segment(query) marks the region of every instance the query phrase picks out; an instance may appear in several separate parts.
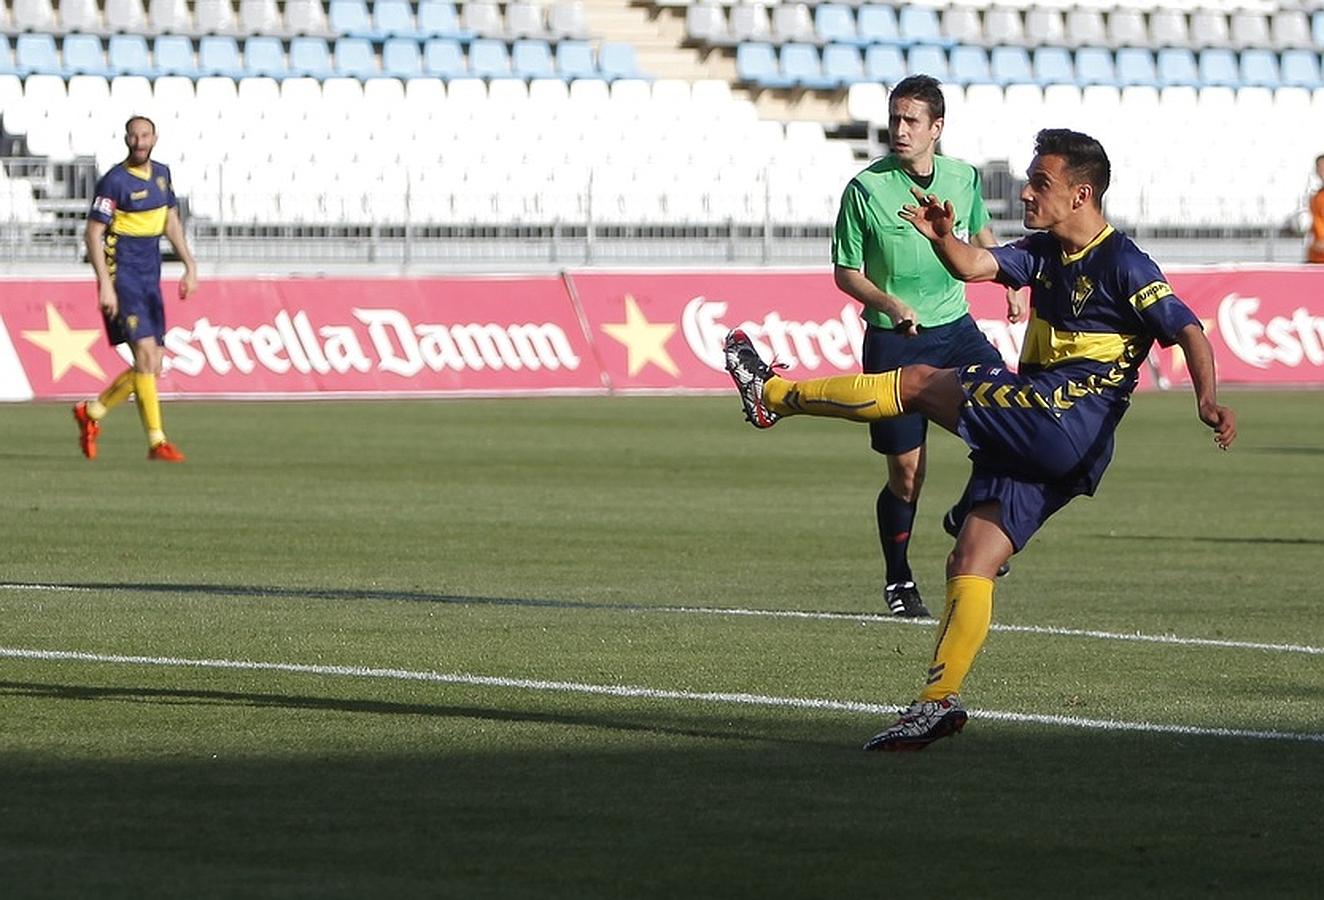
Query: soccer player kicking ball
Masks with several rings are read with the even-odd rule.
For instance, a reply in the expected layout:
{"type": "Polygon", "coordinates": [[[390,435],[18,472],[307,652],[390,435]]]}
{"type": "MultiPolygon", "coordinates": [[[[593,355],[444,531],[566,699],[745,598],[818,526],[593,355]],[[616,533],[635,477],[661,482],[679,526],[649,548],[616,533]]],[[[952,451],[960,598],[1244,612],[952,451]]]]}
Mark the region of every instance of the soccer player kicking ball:
{"type": "Polygon", "coordinates": [[[948,559],[946,601],[931,665],[920,696],[895,723],[866,742],[865,750],[918,750],[963,728],[968,717],[958,693],[990,626],[995,574],[1055,512],[1078,494],[1093,495],[1112,456],[1115,430],[1125,412],[1151,344],[1180,345],[1185,353],[1200,420],[1213,429],[1216,446],[1226,450],[1236,437],[1235,412],[1218,404],[1212,349],[1196,316],[1175,296],[1158,266],[1128,238],[1105,221],[1100,203],[1110,181],[1110,163],[1099,142],[1068,129],[1039,131],[1022,199],[1024,227],[1040,232],[1004,246],[986,249],[970,245],[954,236],[952,205],[916,190],[917,204],[904,206],[901,215],[926,237],[954,276],[966,282],[995,280],[1010,287],[1030,286],[1032,311],[1017,373],[979,364],[956,370],[915,364],[879,374],[831,377],[795,382],[776,376],[743,332],[733,330],[725,340],[725,366],[738,387],[747,420],[763,429],[785,417],[802,414],[871,422],[914,411],[960,437],[972,450],[971,507],[948,559]]]}
{"type": "Polygon", "coordinates": [[[168,167],[150,158],[157,139],[155,125],[145,116],[132,116],[126,123],[127,158],[109,170],[98,182],[84,234],[88,257],[97,278],[98,300],[111,346],[128,343],[133,354],[133,365],[120,374],[96,398],[74,405],[73,416],[79,428],[80,449],[88,459],[96,459],[101,418],[133,394],[147,439],[149,461],[181,463],[186,457],[165,438],[156,381],[162,370],[165,312],[160,286],[161,268],[160,237],[164,234],[186,267],[179,285],[179,298],[185,300],[196,290],[196,266],[187,244],[168,167]]]}

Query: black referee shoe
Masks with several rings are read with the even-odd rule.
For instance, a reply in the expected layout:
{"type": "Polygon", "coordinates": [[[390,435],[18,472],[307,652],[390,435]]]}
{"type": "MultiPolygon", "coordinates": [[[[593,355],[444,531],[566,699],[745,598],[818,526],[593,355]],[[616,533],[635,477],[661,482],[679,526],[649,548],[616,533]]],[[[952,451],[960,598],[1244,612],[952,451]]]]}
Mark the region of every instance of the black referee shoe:
{"type": "Polygon", "coordinates": [[[930,618],[931,614],[924,604],[916,587],[912,581],[885,586],[885,599],[891,613],[895,616],[909,618],[930,618]]]}

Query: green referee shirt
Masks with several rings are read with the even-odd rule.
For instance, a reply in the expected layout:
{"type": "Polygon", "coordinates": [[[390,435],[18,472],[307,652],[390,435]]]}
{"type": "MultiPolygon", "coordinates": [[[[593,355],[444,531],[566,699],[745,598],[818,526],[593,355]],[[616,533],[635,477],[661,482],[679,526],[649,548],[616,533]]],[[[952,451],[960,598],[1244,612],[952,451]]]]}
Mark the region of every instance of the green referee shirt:
{"type": "MultiPolygon", "coordinates": [[[[888,156],[876,161],[851,180],[843,194],[833,236],[832,259],[837,266],[859,270],[882,291],[901,300],[915,310],[921,326],[937,326],[954,321],[968,312],[964,285],[948,272],[925,237],[897,214],[903,205],[916,202],[910,191],[916,184],[895,157],[888,156]]],[[[967,240],[985,227],[989,219],[981,194],[980,172],[968,163],[935,155],[933,180],[926,191],[954,205],[956,235],[967,240]]],[[[868,322],[888,329],[893,325],[888,316],[866,307],[862,315],[868,322]]]]}

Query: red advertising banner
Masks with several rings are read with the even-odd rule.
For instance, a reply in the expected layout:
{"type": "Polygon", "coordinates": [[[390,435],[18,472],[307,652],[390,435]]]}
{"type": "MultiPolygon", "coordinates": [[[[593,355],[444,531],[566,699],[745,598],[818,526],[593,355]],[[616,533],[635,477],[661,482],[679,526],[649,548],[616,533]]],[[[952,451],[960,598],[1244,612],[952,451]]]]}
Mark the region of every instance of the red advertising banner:
{"type": "MultiPolygon", "coordinates": [[[[857,372],[863,328],[856,303],[835,288],[828,271],[578,272],[566,276],[378,279],[205,279],[193,299],[180,303],[167,282],[166,371],[160,387],[173,396],[272,396],[447,395],[703,391],[729,389],[721,358],[721,341],[730,328],[745,328],[765,355],[788,365],[797,377],[857,372]]],[[[1169,273],[1175,291],[1201,317],[1214,347],[1222,383],[1324,385],[1324,266],[1264,269],[1201,269],[1169,273]]],[[[0,280],[0,400],[49,399],[91,396],[128,363],[127,351],[106,345],[91,277],[77,280],[0,280]]],[[[1004,290],[983,283],[968,289],[973,315],[1011,367],[1019,356],[1025,325],[1007,323],[1004,290]]],[[[1179,349],[1156,350],[1140,386],[1188,381],[1179,349]]]]}
{"type": "MultiPolygon", "coordinates": [[[[732,327],[744,327],[765,356],[787,364],[793,373],[810,376],[857,372],[862,331],[857,304],[836,289],[829,270],[823,271],[575,274],[570,278],[598,348],[608,383],[615,391],[726,388],[720,353],[721,337],[732,327]]],[[[1175,292],[1200,316],[1214,349],[1222,383],[1324,385],[1324,267],[1295,266],[1276,269],[1203,269],[1168,273],[1175,292]]],[[[1005,290],[994,283],[969,285],[968,296],[976,322],[1012,368],[1019,358],[1026,324],[1007,322],[1005,290]]],[[[1155,349],[1140,382],[1140,388],[1189,382],[1180,348],[1155,349]]]]}
{"type": "MultiPolygon", "coordinates": [[[[289,396],[293,395],[567,393],[604,391],[600,371],[560,277],[531,278],[363,279],[221,279],[205,281],[187,302],[176,300],[174,283],[164,284],[169,328],[165,338],[165,370],[160,384],[163,394],[198,396],[289,396]]],[[[74,281],[0,281],[0,319],[35,398],[94,396],[129,358],[106,344],[92,280],[74,281]]]]}

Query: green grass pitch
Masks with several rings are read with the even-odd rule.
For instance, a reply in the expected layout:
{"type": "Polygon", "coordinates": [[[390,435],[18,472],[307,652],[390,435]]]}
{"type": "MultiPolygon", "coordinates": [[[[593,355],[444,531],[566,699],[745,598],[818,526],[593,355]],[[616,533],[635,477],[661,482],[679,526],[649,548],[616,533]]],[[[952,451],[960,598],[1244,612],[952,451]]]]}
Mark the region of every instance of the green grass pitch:
{"type": "MultiPolygon", "coordinates": [[[[148,463],[134,409],[118,409],[107,422],[98,461],[81,459],[67,405],[0,405],[0,894],[11,897],[556,897],[1123,896],[1308,896],[1324,875],[1319,833],[1324,792],[1324,393],[1227,391],[1242,433],[1231,453],[1217,452],[1187,393],[1140,396],[1120,431],[1117,457],[1096,498],[1074,501],[1015,560],[995,599],[995,627],[963,691],[975,713],[964,733],[921,754],[863,754],[858,746],[891,717],[853,704],[901,705],[913,698],[930,653],[934,627],[883,619],[873,509],[882,470],[858,425],[793,419],[764,434],[743,424],[735,397],[284,403],[167,403],[166,428],[190,459],[182,467],[148,463]],[[841,614],[801,618],[713,613],[713,609],[841,614]],[[1102,729],[1103,721],[1173,726],[1173,730],[1102,729]]],[[[947,540],[937,524],[967,472],[960,442],[936,430],[911,557],[931,608],[940,607],[947,540]]]]}

